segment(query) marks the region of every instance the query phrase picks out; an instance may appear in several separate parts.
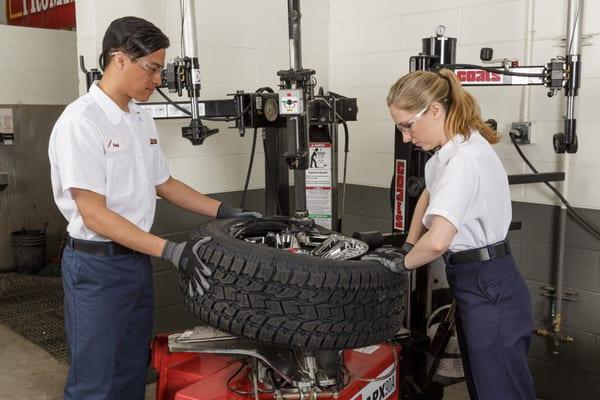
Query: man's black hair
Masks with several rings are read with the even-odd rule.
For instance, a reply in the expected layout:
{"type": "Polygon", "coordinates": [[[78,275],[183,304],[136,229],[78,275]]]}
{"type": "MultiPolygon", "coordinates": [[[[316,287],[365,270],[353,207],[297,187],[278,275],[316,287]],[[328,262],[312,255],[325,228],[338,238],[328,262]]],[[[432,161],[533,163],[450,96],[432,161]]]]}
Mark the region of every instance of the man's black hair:
{"type": "Polygon", "coordinates": [[[99,64],[103,71],[105,66],[109,64],[112,59],[111,54],[118,51],[122,51],[133,59],[145,56],[158,50],[168,48],[170,44],[168,37],[156,26],[152,23],[141,18],[131,16],[127,16],[112,21],[107,30],[104,36],[102,44],[102,52],[100,56],[99,64]]]}

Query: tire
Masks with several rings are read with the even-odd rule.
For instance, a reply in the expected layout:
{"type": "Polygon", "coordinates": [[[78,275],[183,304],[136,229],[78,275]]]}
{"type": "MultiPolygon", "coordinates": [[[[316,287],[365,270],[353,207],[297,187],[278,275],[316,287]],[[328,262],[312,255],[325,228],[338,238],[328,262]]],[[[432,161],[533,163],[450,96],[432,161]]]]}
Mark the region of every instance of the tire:
{"type": "Polygon", "coordinates": [[[234,238],[230,232],[232,226],[244,219],[213,220],[201,226],[191,235],[191,240],[208,235],[213,239],[200,248],[198,255],[214,272],[209,279],[210,287],[204,296],[191,295],[187,292],[190,270],[180,273],[180,286],[187,308],[202,321],[224,331],[254,340],[291,347],[301,347],[315,349],[340,349],[360,347],[379,343],[394,336],[402,326],[405,308],[404,299],[407,283],[407,275],[394,273],[375,261],[341,261],[300,254],[293,254],[283,250],[255,244],[234,238]]]}

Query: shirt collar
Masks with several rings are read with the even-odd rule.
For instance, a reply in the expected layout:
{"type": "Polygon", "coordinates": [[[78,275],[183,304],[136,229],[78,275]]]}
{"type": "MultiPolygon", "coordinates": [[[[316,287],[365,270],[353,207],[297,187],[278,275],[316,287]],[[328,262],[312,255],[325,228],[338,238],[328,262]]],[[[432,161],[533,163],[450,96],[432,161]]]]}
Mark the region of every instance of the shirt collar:
{"type": "Polygon", "coordinates": [[[90,88],[90,94],[98,104],[102,110],[114,126],[118,125],[128,114],[135,118],[140,118],[140,109],[131,99],[128,105],[130,112],[128,113],[122,110],[97,84],[93,84],[90,88]]]}
{"type": "Polygon", "coordinates": [[[461,134],[457,134],[440,148],[436,153],[441,162],[446,163],[449,161],[456,152],[461,144],[465,142],[465,137],[461,134]]]}

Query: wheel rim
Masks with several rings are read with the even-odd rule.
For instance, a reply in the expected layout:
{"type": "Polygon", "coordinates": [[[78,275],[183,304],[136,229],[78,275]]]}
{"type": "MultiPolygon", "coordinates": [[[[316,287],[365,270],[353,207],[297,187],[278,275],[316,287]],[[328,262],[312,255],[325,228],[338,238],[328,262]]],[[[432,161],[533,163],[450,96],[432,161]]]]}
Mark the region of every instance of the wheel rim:
{"type": "Polygon", "coordinates": [[[316,225],[312,221],[274,218],[240,222],[231,226],[230,231],[233,237],[246,242],[270,247],[293,253],[310,255],[318,257],[339,260],[348,260],[357,258],[368,252],[368,246],[365,242],[330,231],[316,225]]]}

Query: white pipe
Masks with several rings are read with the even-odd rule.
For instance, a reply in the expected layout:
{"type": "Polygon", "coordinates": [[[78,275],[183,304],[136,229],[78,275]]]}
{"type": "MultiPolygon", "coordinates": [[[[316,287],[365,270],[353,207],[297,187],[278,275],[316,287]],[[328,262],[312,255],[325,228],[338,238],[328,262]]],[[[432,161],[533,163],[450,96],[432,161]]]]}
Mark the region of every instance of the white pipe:
{"type": "Polygon", "coordinates": [[[195,2],[192,0],[181,0],[180,7],[181,5],[183,16],[183,54],[188,57],[191,58],[197,57],[196,41],[195,6],[195,2]]]}
{"type": "MultiPolygon", "coordinates": [[[[527,0],[526,28],[525,35],[525,44],[524,65],[528,66],[532,64],[532,59],[534,35],[534,26],[535,4],[535,0],[527,0]]],[[[531,86],[525,85],[522,90],[520,117],[520,122],[528,122],[530,117],[530,104],[531,86]]]]}

